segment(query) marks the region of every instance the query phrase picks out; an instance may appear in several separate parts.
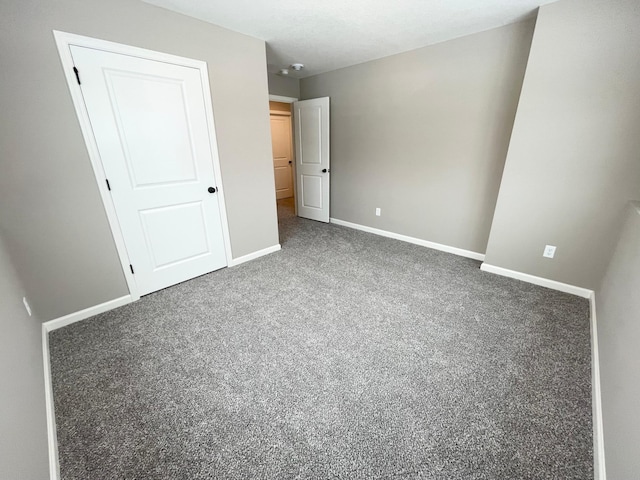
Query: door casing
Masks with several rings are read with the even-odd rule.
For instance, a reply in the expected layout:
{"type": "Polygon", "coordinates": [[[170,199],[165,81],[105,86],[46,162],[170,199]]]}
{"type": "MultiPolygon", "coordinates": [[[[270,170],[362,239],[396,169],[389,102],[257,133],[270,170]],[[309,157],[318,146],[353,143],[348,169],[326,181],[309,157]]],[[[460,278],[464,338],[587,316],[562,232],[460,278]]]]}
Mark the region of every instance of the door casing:
{"type": "Polygon", "coordinates": [[[71,45],[96,49],[114,53],[193,68],[199,70],[203,87],[204,101],[214,173],[218,183],[218,196],[221,224],[227,265],[232,265],[231,248],[221,171],[217,147],[208,71],[206,62],[88,37],[54,30],[54,35],[64,72],[94,173],[98,188],[117,250],[123,273],[133,302],[141,297],[134,275],[130,269],[130,262],[125,245],[124,238],[118,222],[115,207],[105,181],[106,177],[94,137],[89,118],[74,70],[74,65],[70,49],[71,45]]]}

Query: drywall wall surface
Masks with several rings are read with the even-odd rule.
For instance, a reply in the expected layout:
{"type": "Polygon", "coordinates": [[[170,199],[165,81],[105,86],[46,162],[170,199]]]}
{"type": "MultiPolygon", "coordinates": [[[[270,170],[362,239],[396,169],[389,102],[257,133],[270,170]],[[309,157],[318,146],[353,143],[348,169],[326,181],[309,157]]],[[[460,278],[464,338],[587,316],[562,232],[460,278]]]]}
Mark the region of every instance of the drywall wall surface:
{"type": "Polygon", "coordinates": [[[9,252],[33,303],[44,321],[125,295],[127,288],[66,82],[52,33],[54,29],[206,61],[208,65],[216,131],[229,223],[233,257],[239,257],[278,243],[277,222],[270,138],[265,42],[134,0],[61,0],[50,2],[35,0],[8,0],[3,2],[0,20],[0,82],[0,146],[2,150],[0,184],[0,224],[6,233],[9,252]]]}
{"type": "Polygon", "coordinates": [[[596,294],[596,301],[604,434],[605,459],[608,480],[617,480],[637,478],[640,467],[638,448],[640,444],[640,276],[640,202],[627,207],[626,220],[616,248],[601,285],[596,294]]]}
{"type": "Polygon", "coordinates": [[[331,217],[476,252],[484,253],[527,59],[533,28],[531,20],[323,74],[301,79],[302,99],[327,96],[331,98],[331,217]],[[381,216],[375,216],[375,208],[381,208],[381,216]]]}
{"type": "Polygon", "coordinates": [[[637,49],[640,44],[640,3],[636,0],[561,0],[540,9],[504,172],[485,261],[493,265],[594,290],[601,279],[622,222],[622,210],[628,199],[640,197],[640,56],[637,49]],[[546,244],[558,246],[554,260],[541,257],[546,244]]]}
{"type": "Polygon", "coordinates": [[[2,329],[0,336],[0,376],[2,383],[0,390],[0,479],[40,480],[48,478],[48,455],[42,351],[42,323],[35,317],[29,317],[21,301],[25,293],[18,279],[3,242],[0,237],[0,318],[2,329]]]}
{"type": "Polygon", "coordinates": [[[300,82],[297,78],[289,77],[285,77],[272,73],[268,73],[268,84],[269,94],[294,98],[300,98],[300,82]]]}

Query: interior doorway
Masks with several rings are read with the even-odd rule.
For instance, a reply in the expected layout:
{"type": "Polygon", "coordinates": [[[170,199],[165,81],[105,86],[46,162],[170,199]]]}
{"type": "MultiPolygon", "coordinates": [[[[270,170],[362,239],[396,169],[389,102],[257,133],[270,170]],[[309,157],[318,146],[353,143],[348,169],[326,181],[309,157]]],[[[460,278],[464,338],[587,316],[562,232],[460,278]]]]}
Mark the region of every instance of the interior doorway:
{"type": "Polygon", "coordinates": [[[276,200],[291,199],[295,198],[294,177],[294,155],[292,121],[292,104],[274,101],[270,101],[270,119],[272,142],[272,149],[276,195],[276,200]]]}

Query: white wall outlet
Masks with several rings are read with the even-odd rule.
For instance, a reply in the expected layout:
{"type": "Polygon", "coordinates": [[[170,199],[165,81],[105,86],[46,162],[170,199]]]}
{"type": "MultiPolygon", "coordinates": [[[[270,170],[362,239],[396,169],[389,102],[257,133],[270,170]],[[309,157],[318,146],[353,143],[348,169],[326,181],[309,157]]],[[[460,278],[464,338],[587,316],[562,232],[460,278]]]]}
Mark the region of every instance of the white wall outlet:
{"type": "Polygon", "coordinates": [[[381,208],[376,208],[375,212],[376,216],[381,216],[381,208]]]}
{"type": "Polygon", "coordinates": [[[32,316],[32,312],[29,304],[26,298],[27,297],[23,297],[23,303],[27,312],[29,316],[32,316]]]}
{"type": "Polygon", "coordinates": [[[546,245],[543,253],[543,257],[550,258],[554,258],[554,257],[556,250],[556,246],[548,245],[546,245]]]}

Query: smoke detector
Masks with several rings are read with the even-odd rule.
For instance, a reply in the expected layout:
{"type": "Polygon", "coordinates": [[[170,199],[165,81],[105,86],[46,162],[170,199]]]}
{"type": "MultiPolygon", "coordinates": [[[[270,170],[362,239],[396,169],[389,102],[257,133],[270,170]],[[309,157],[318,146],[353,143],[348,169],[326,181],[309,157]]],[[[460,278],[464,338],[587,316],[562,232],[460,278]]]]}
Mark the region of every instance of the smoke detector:
{"type": "Polygon", "coordinates": [[[293,63],[295,64],[291,64],[290,66],[293,70],[298,71],[302,70],[304,67],[304,65],[300,63],[293,63]]]}

